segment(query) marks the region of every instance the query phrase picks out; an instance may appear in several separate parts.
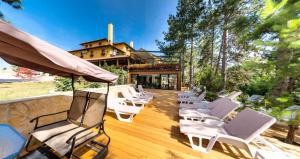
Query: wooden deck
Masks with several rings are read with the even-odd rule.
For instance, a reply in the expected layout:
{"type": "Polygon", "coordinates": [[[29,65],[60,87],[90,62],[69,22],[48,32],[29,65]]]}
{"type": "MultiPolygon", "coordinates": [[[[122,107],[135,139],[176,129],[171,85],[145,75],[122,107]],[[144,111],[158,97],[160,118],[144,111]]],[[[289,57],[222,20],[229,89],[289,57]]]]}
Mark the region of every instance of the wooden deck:
{"type": "MultiPolygon", "coordinates": [[[[162,158],[169,159],[197,159],[201,158],[210,159],[223,158],[221,159],[232,158],[249,158],[250,156],[245,152],[236,148],[223,144],[217,144],[211,152],[207,154],[201,153],[192,149],[189,144],[187,137],[179,132],[178,104],[176,104],[176,91],[150,90],[156,94],[156,97],[151,104],[147,105],[134,119],[133,123],[127,123],[118,121],[113,113],[107,113],[106,117],[105,128],[111,138],[111,142],[109,148],[109,153],[107,157],[108,159],[131,158],[153,158],[158,159],[162,158]]],[[[82,158],[89,158],[95,154],[92,150],[81,151],[82,158]]]]}

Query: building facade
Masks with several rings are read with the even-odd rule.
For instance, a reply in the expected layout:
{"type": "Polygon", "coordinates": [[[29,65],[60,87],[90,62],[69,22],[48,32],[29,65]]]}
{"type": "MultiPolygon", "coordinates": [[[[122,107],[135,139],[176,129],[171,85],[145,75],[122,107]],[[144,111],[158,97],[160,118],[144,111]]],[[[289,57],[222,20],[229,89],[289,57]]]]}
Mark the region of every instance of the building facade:
{"type": "Polygon", "coordinates": [[[181,73],[179,64],[171,64],[162,62],[161,58],[160,58],[149,52],[143,49],[135,50],[133,44],[133,40],[128,44],[125,42],[114,43],[113,38],[113,25],[108,23],[108,38],[106,38],[85,42],[80,44],[82,48],[80,49],[69,51],[72,54],[88,61],[96,65],[101,67],[105,64],[110,65],[114,65],[117,67],[128,71],[128,77],[127,81],[131,84],[140,84],[147,88],[168,89],[181,90],[181,73]]]}

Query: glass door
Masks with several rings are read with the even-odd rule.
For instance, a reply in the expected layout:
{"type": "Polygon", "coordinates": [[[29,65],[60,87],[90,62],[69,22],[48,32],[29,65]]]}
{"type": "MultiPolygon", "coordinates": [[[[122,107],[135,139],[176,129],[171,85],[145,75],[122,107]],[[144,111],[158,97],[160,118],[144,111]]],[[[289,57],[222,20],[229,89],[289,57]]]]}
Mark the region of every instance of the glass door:
{"type": "Polygon", "coordinates": [[[177,90],[177,75],[171,74],[170,74],[168,78],[169,84],[169,89],[172,90],[177,90]]]}
{"type": "Polygon", "coordinates": [[[162,74],[161,77],[161,89],[169,89],[168,80],[168,75],[166,74],[162,74]]]}
{"type": "Polygon", "coordinates": [[[162,74],[161,77],[161,89],[176,90],[177,88],[177,75],[173,74],[162,74]]]}

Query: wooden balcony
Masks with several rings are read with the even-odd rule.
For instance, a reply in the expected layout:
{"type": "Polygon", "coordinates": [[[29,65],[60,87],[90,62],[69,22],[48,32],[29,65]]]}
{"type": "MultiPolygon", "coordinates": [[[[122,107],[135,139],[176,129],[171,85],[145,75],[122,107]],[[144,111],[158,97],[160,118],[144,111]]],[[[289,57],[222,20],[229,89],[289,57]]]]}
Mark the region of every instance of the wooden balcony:
{"type": "Polygon", "coordinates": [[[132,72],[138,72],[149,71],[147,72],[151,71],[155,72],[160,71],[180,71],[180,65],[178,64],[171,64],[161,63],[158,63],[154,64],[133,64],[129,65],[129,71],[132,72]]]}

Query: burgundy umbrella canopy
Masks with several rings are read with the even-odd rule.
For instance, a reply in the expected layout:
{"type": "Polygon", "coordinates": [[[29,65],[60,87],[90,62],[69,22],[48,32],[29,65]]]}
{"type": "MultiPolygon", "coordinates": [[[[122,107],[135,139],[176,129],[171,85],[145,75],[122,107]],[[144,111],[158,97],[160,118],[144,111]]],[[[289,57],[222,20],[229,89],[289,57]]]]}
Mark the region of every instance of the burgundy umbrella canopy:
{"type": "Polygon", "coordinates": [[[95,65],[87,61],[73,55],[38,38],[34,36],[27,33],[21,31],[17,29],[10,24],[0,20],[0,57],[4,59],[8,63],[22,67],[24,67],[39,71],[61,76],[65,77],[80,76],[84,77],[87,81],[103,82],[107,82],[109,83],[116,82],[118,76],[95,65]]]}

